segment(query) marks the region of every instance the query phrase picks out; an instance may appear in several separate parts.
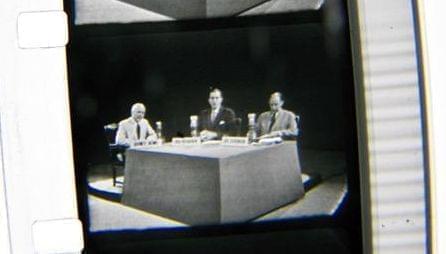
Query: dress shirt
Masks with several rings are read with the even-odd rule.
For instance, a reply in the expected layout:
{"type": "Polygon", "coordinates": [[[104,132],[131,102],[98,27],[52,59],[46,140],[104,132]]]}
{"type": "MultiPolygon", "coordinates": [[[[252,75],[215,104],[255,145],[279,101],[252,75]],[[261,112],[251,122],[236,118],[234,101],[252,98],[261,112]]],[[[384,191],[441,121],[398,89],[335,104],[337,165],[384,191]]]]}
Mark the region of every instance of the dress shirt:
{"type": "Polygon", "coordinates": [[[217,116],[220,110],[220,107],[219,107],[215,109],[211,109],[211,113],[210,118],[211,122],[214,123],[217,116]]]}

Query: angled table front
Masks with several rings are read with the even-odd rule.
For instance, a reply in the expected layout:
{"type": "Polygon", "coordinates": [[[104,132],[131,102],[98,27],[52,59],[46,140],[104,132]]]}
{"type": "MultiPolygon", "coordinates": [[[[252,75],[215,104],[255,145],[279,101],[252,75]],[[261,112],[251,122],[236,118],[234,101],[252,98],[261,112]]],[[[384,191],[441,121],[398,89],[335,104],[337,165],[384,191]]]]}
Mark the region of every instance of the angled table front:
{"type": "Polygon", "coordinates": [[[127,150],[123,195],[121,200],[123,204],[186,223],[192,225],[204,225],[247,221],[298,199],[304,195],[301,172],[296,143],[290,141],[279,144],[266,146],[247,146],[239,147],[233,146],[213,145],[177,146],[169,144],[157,147],[140,147],[127,150]]]}

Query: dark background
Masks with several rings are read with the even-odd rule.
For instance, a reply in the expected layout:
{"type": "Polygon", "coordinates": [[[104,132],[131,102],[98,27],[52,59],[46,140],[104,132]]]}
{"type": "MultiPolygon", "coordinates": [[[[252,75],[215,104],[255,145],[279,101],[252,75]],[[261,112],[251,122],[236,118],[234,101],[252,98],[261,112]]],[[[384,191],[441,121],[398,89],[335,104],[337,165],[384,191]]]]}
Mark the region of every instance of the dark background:
{"type": "Polygon", "coordinates": [[[182,233],[171,230],[144,232],[127,232],[93,235],[86,234],[87,250],[91,253],[119,253],[133,251],[159,253],[263,253],[360,253],[362,248],[359,189],[359,173],[357,154],[353,77],[347,19],[342,7],[334,13],[327,10],[256,17],[232,18],[159,23],[88,25],[71,28],[71,41],[67,49],[73,140],[80,212],[84,222],[84,230],[88,233],[88,205],[86,201],[86,176],[89,166],[108,161],[108,149],[103,130],[105,124],[116,123],[129,116],[131,104],[139,101],[147,106],[147,116],[153,127],[156,120],[163,120],[164,134],[168,139],[180,133],[188,134],[189,116],[208,106],[207,100],[210,87],[218,87],[224,92],[224,104],[233,109],[243,121],[243,127],[247,124],[246,114],[252,112],[259,113],[268,110],[267,99],[272,92],[279,91],[285,95],[285,108],[301,116],[299,143],[303,153],[302,161],[305,165],[305,149],[345,150],[349,195],[340,212],[331,218],[315,218],[298,221],[284,221],[261,225],[245,224],[206,228],[191,228],[182,233]]]}
{"type": "Polygon", "coordinates": [[[168,139],[181,133],[188,135],[189,115],[198,114],[201,109],[208,107],[209,87],[219,87],[223,92],[225,105],[233,109],[242,120],[242,126],[246,129],[248,112],[258,113],[268,110],[268,96],[277,90],[284,94],[286,108],[301,116],[301,147],[315,149],[344,150],[346,127],[352,129],[354,124],[345,115],[345,89],[352,89],[351,68],[349,59],[350,53],[345,50],[346,38],[328,34],[323,24],[310,22],[302,24],[281,24],[270,26],[231,27],[203,30],[193,30],[176,32],[148,33],[94,37],[86,36],[72,42],[70,60],[72,109],[74,128],[84,158],[90,162],[100,162],[106,158],[106,145],[103,133],[103,126],[110,123],[116,123],[129,116],[131,104],[140,101],[148,107],[146,115],[153,127],[158,120],[162,121],[164,134],[168,139]]]}

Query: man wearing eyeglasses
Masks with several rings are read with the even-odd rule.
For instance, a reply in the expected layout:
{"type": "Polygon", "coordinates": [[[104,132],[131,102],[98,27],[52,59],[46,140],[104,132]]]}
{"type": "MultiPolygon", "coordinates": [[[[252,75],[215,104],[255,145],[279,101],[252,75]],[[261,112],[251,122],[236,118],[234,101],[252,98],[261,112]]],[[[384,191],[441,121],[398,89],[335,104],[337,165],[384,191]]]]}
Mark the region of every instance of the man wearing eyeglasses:
{"type": "Polygon", "coordinates": [[[293,139],[297,137],[298,133],[297,125],[296,120],[296,116],[293,112],[283,109],[282,107],[284,103],[281,93],[277,92],[270,95],[269,103],[270,111],[264,112],[258,117],[257,122],[257,130],[260,138],[267,138],[280,137],[283,139],[293,139]]]}

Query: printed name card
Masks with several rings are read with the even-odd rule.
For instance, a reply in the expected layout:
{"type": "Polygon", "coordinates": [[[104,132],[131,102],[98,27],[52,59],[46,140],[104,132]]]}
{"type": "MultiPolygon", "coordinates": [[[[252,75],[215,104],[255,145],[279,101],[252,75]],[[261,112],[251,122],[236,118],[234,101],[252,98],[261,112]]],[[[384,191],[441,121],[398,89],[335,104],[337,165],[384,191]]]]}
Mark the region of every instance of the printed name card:
{"type": "Polygon", "coordinates": [[[183,138],[172,138],[172,144],[175,145],[197,145],[201,144],[201,141],[199,137],[187,137],[183,138]]]}
{"type": "Polygon", "coordinates": [[[241,146],[245,146],[249,145],[249,141],[247,137],[233,137],[227,136],[222,138],[222,144],[224,145],[241,146]]]}

